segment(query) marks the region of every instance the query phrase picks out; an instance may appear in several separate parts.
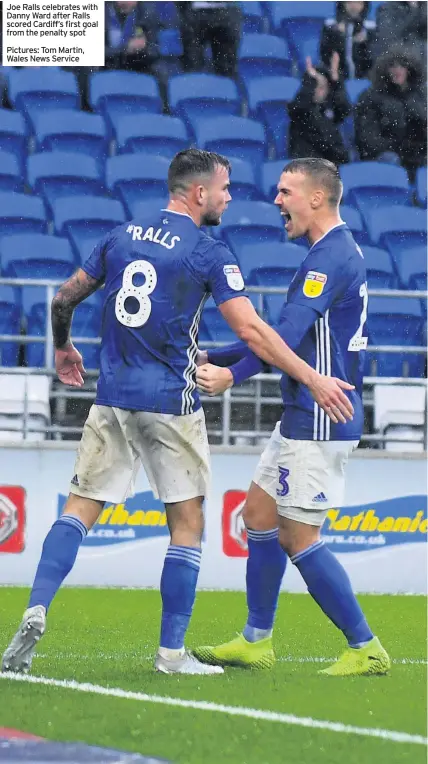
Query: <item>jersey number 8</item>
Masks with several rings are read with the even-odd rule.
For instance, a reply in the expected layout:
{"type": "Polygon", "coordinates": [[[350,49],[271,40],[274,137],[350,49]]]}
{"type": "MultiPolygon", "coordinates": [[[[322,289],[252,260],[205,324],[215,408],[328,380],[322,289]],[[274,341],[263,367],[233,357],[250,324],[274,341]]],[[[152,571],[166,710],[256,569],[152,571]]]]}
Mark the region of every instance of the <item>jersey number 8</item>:
{"type": "Polygon", "coordinates": [[[115,306],[115,315],[119,322],[125,326],[135,328],[143,326],[149,318],[151,311],[152,304],[148,296],[154,291],[157,283],[157,274],[155,269],[152,264],[144,260],[137,260],[127,265],[124,271],[123,276],[122,286],[116,297],[115,306]],[[137,313],[129,313],[125,307],[127,297],[133,297],[138,301],[139,307],[137,313]],[[133,285],[133,276],[138,273],[144,274],[146,281],[140,286],[133,285]]]}

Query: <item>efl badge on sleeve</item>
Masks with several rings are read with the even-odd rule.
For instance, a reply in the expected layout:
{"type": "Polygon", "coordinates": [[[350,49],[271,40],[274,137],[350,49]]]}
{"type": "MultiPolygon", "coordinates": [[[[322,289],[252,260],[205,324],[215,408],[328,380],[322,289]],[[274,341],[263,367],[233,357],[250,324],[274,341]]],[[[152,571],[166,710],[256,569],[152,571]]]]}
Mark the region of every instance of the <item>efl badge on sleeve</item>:
{"type": "Polygon", "coordinates": [[[310,298],[314,298],[319,297],[322,293],[325,285],[327,281],[327,275],[319,272],[313,271],[309,271],[306,275],[303,287],[303,292],[306,297],[310,298]]]}
{"type": "Polygon", "coordinates": [[[224,265],[223,269],[228,285],[232,290],[236,291],[240,291],[244,289],[244,281],[240,270],[237,265],[232,264],[230,265],[224,265]]]}

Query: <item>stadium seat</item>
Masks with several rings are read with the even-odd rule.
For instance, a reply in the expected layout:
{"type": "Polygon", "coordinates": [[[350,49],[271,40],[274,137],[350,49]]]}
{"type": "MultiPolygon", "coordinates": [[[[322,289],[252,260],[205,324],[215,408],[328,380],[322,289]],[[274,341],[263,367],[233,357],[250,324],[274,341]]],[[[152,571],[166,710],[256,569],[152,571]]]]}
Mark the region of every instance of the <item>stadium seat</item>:
{"type": "Polygon", "coordinates": [[[317,58],[319,42],[324,21],[327,17],[335,17],[335,2],[318,2],[309,0],[305,2],[294,1],[280,2],[272,2],[268,4],[272,19],[273,28],[276,34],[281,34],[287,39],[293,54],[303,68],[305,56],[310,55],[313,61],[317,58]]]}
{"type": "Polygon", "coordinates": [[[349,79],[345,81],[345,87],[348,98],[353,107],[357,102],[361,93],[365,91],[371,85],[371,81],[368,79],[349,79]]]}
{"type": "Polygon", "coordinates": [[[100,239],[99,234],[85,235],[80,237],[74,238],[73,234],[70,234],[70,241],[78,262],[79,264],[83,264],[90,255],[95,246],[99,243],[100,239]]]}
{"type": "Polygon", "coordinates": [[[29,428],[36,428],[42,431],[36,432],[27,431],[25,435],[25,443],[41,441],[46,438],[45,428],[50,425],[51,419],[49,396],[51,381],[48,376],[37,375],[19,375],[6,373],[1,375],[0,380],[0,439],[17,442],[24,440],[24,416],[29,428]]]}
{"type": "Polygon", "coordinates": [[[159,91],[159,87],[155,77],[147,74],[118,70],[116,71],[102,71],[91,74],[89,85],[89,102],[93,110],[106,116],[111,126],[111,121],[120,116],[141,114],[146,112],[157,113],[162,112],[162,102],[159,91]]]}
{"type": "Polygon", "coordinates": [[[157,216],[160,210],[166,209],[169,201],[168,197],[151,200],[143,200],[145,201],[137,200],[130,204],[130,218],[133,220],[143,216],[150,215],[157,216]]]}
{"type": "Polygon", "coordinates": [[[369,237],[363,222],[359,211],[350,205],[340,205],[340,215],[343,221],[348,225],[356,242],[360,245],[369,243],[369,237]]]}
{"type": "Polygon", "coordinates": [[[427,290],[427,254],[426,247],[421,246],[407,249],[404,257],[401,258],[398,269],[399,278],[402,288],[419,289],[427,290]]]}
{"type": "Polygon", "coordinates": [[[237,339],[232,330],[228,325],[217,307],[213,306],[214,307],[205,307],[202,313],[200,325],[200,336],[205,337],[210,341],[228,343],[233,342],[237,339]]]}
{"type": "Polygon", "coordinates": [[[265,18],[263,14],[261,1],[252,0],[248,2],[248,1],[241,2],[241,7],[243,19],[242,22],[242,34],[253,33],[262,33],[266,31],[265,18]]]}
{"type": "Polygon", "coordinates": [[[70,244],[66,239],[42,234],[17,234],[2,239],[0,243],[1,261],[2,267],[1,271],[2,276],[14,278],[29,278],[62,279],[68,278],[73,272],[75,268],[75,261],[70,244]]]}
{"type": "Polygon", "coordinates": [[[181,37],[179,29],[175,28],[168,28],[159,30],[158,35],[158,41],[159,51],[161,58],[161,64],[168,64],[168,70],[171,71],[170,64],[174,63],[176,64],[175,71],[170,72],[172,77],[175,74],[181,73],[180,68],[177,68],[179,64],[178,60],[183,54],[183,49],[181,37]],[[165,59],[171,59],[166,61],[165,59]]]}
{"type": "Polygon", "coordinates": [[[167,184],[167,177],[169,162],[165,157],[131,154],[125,154],[107,159],[106,167],[106,180],[109,190],[121,198],[129,212],[133,203],[141,200],[158,198],[163,200],[168,193],[167,184]]]}
{"type": "Polygon", "coordinates": [[[265,197],[269,202],[273,202],[277,195],[277,184],[284,168],[284,160],[273,161],[264,163],[262,169],[262,189],[265,197]]]}
{"type": "Polygon", "coordinates": [[[394,204],[406,204],[411,202],[410,189],[407,173],[402,167],[378,162],[357,162],[340,166],[340,174],[344,187],[343,202],[358,206],[364,216],[375,207],[379,207],[394,204]]]}
{"type": "Polygon", "coordinates": [[[18,192],[23,191],[24,187],[22,173],[20,168],[18,159],[15,154],[4,151],[0,151],[0,191],[11,191],[18,192]]]}
{"type": "Polygon", "coordinates": [[[260,77],[290,75],[292,67],[292,61],[288,47],[284,39],[273,35],[263,34],[246,34],[241,38],[241,42],[238,54],[238,72],[241,79],[246,81],[260,77]]]}
{"type": "Polygon", "coordinates": [[[23,112],[31,118],[41,112],[56,110],[78,110],[80,106],[80,93],[75,73],[55,67],[45,67],[41,70],[33,67],[23,67],[10,70],[8,81],[8,96],[13,107],[19,111],[23,112]]]}
{"type": "Polygon", "coordinates": [[[294,77],[284,77],[267,77],[247,82],[247,88],[249,112],[250,116],[263,122],[267,126],[269,140],[273,143],[277,158],[287,156],[289,119],[287,104],[293,100],[300,86],[300,80],[294,77]]]}
{"type": "Polygon", "coordinates": [[[13,111],[9,109],[0,109],[0,151],[4,152],[13,153],[18,159],[21,169],[25,167],[25,161],[27,153],[28,131],[28,127],[25,122],[24,118],[21,113],[13,111]]]}
{"type": "Polygon", "coordinates": [[[258,166],[266,158],[267,146],[264,126],[260,123],[250,119],[232,116],[225,117],[215,117],[211,119],[202,119],[195,122],[194,126],[198,147],[223,154],[229,157],[235,157],[245,160],[258,166]]]}
{"type": "Polygon", "coordinates": [[[290,242],[284,243],[268,242],[262,243],[247,244],[237,250],[237,253],[245,283],[269,286],[288,286],[307,253],[307,248],[290,242]],[[281,272],[279,282],[273,283],[275,276],[271,271],[281,272]]]}
{"type": "Polygon", "coordinates": [[[32,196],[25,194],[6,192],[0,192],[0,237],[12,234],[21,233],[47,233],[47,221],[45,209],[42,200],[38,197],[32,196]]]}
{"type": "Polygon", "coordinates": [[[108,199],[100,197],[78,196],[59,198],[53,205],[53,215],[55,234],[69,237],[73,244],[77,257],[80,250],[80,242],[84,239],[95,237],[100,239],[108,233],[112,228],[126,221],[126,217],[122,205],[118,200],[108,199]]]}
{"type": "Polygon", "coordinates": [[[29,184],[36,194],[41,194],[51,205],[55,199],[63,196],[80,195],[102,195],[106,192],[96,160],[83,154],[79,154],[57,151],[59,152],[44,152],[32,155],[28,159],[27,175],[29,184]]]}
{"type": "Polygon", "coordinates": [[[225,242],[236,253],[242,250],[245,245],[264,242],[279,242],[284,240],[284,229],[278,209],[271,205],[264,202],[243,202],[237,201],[229,207],[223,216],[221,225],[216,230],[225,242]]]}
{"type": "Polygon", "coordinates": [[[426,208],[427,206],[427,167],[420,167],[417,171],[416,180],[416,184],[417,200],[420,205],[426,208]]]}
{"type": "Polygon", "coordinates": [[[251,200],[255,201],[263,199],[263,194],[261,193],[257,184],[253,167],[251,163],[234,157],[230,157],[231,169],[230,179],[231,183],[230,188],[230,192],[233,200],[251,200]]]}
{"type": "Polygon", "coordinates": [[[171,113],[184,119],[191,127],[195,119],[217,117],[221,115],[239,115],[241,108],[241,102],[236,83],[231,79],[203,73],[177,75],[168,81],[168,101],[171,113]]]}
{"type": "Polygon", "coordinates": [[[389,252],[380,248],[363,245],[362,247],[367,275],[367,281],[369,289],[393,289],[398,287],[397,279],[389,252]]]}
{"type": "MultiPolygon", "coordinates": [[[[16,291],[12,286],[0,285],[0,334],[7,335],[19,335],[21,330],[21,314],[19,304],[18,304],[16,291]]],[[[18,362],[19,342],[9,341],[0,341],[0,366],[16,366],[18,362]]]]}
{"type": "Polygon", "coordinates": [[[73,315],[71,332],[75,346],[83,356],[85,369],[99,369],[100,344],[95,344],[79,343],[78,338],[81,337],[96,338],[100,336],[101,326],[102,304],[102,297],[101,292],[97,291],[91,295],[78,305],[73,315]]]}
{"type": "Polygon", "coordinates": [[[379,208],[367,213],[367,226],[370,237],[373,244],[386,248],[390,251],[397,268],[400,267],[401,260],[407,249],[421,245],[426,246],[427,234],[427,223],[425,210],[404,205],[396,206],[379,208]]]}
{"type": "MultiPolygon", "coordinates": [[[[406,298],[371,297],[368,304],[368,321],[369,345],[376,346],[387,345],[410,346],[422,346],[423,319],[420,301],[416,299],[406,298]]],[[[423,376],[425,360],[423,354],[416,354],[369,352],[367,360],[367,368],[377,376],[423,376]]]]}
{"type": "Polygon", "coordinates": [[[102,116],[79,111],[72,112],[64,110],[55,110],[57,111],[37,114],[33,121],[34,125],[36,141],[36,150],[41,151],[52,151],[73,152],[86,154],[103,163],[108,149],[105,123],[102,116]]]}
{"type": "Polygon", "coordinates": [[[185,124],[179,118],[158,114],[146,114],[144,119],[137,122],[134,116],[123,116],[116,122],[115,131],[119,152],[124,153],[136,152],[162,156],[172,159],[175,154],[189,146],[189,140],[185,124]]]}

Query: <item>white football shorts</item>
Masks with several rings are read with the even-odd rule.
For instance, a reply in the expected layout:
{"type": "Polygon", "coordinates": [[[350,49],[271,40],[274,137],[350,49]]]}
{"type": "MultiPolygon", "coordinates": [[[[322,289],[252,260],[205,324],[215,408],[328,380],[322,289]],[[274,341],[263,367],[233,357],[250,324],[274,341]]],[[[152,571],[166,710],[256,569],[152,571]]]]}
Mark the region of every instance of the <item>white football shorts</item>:
{"type": "Polygon", "coordinates": [[[155,497],[168,504],[207,495],[210,481],[210,456],[203,409],[188,415],[177,415],[127,410],[94,404],[91,408],[83,430],[75,465],[75,473],[70,488],[71,493],[84,497],[116,504],[121,503],[134,494],[134,484],[139,468],[143,466],[155,497]]]}
{"type": "Polygon", "coordinates": [[[345,484],[345,470],[350,455],[357,446],[359,441],[322,441],[296,440],[285,438],[280,434],[280,423],[278,422],[257,466],[253,481],[276,501],[279,515],[302,523],[321,526],[329,509],[342,506],[344,498],[345,484]]]}

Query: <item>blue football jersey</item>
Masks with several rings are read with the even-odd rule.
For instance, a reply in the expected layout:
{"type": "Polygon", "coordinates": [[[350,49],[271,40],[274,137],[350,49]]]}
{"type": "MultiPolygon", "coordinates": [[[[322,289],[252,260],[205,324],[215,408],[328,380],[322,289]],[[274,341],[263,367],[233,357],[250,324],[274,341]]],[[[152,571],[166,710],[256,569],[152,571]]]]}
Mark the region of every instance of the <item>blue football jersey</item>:
{"type": "Polygon", "coordinates": [[[355,410],[353,420],[344,424],[334,424],[313,399],[308,389],[287,375],[283,375],[281,382],[284,410],[281,422],[281,432],[284,437],[302,440],[360,440],[363,427],[362,380],[367,337],[366,326],[368,299],[365,264],[362,253],[346,224],[340,224],[332,229],[321,239],[313,245],[291,282],[280,321],[288,305],[301,305],[310,307],[318,313],[319,317],[295,350],[298,355],[320,373],[339,378],[355,386],[355,390],[348,394],[355,410]]]}
{"type": "Polygon", "coordinates": [[[106,284],[101,335],[100,374],[98,382],[96,403],[120,408],[183,415],[196,411],[200,404],[195,381],[198,327],[204,303],[211,293],[217,305],[244,294],[244,283],[236,259],[226,246],[203,233],[188,215],[161,209],[157,215],[132,221],[116,228],[97,245],[82,267],[91,276],[106,284]]]}

